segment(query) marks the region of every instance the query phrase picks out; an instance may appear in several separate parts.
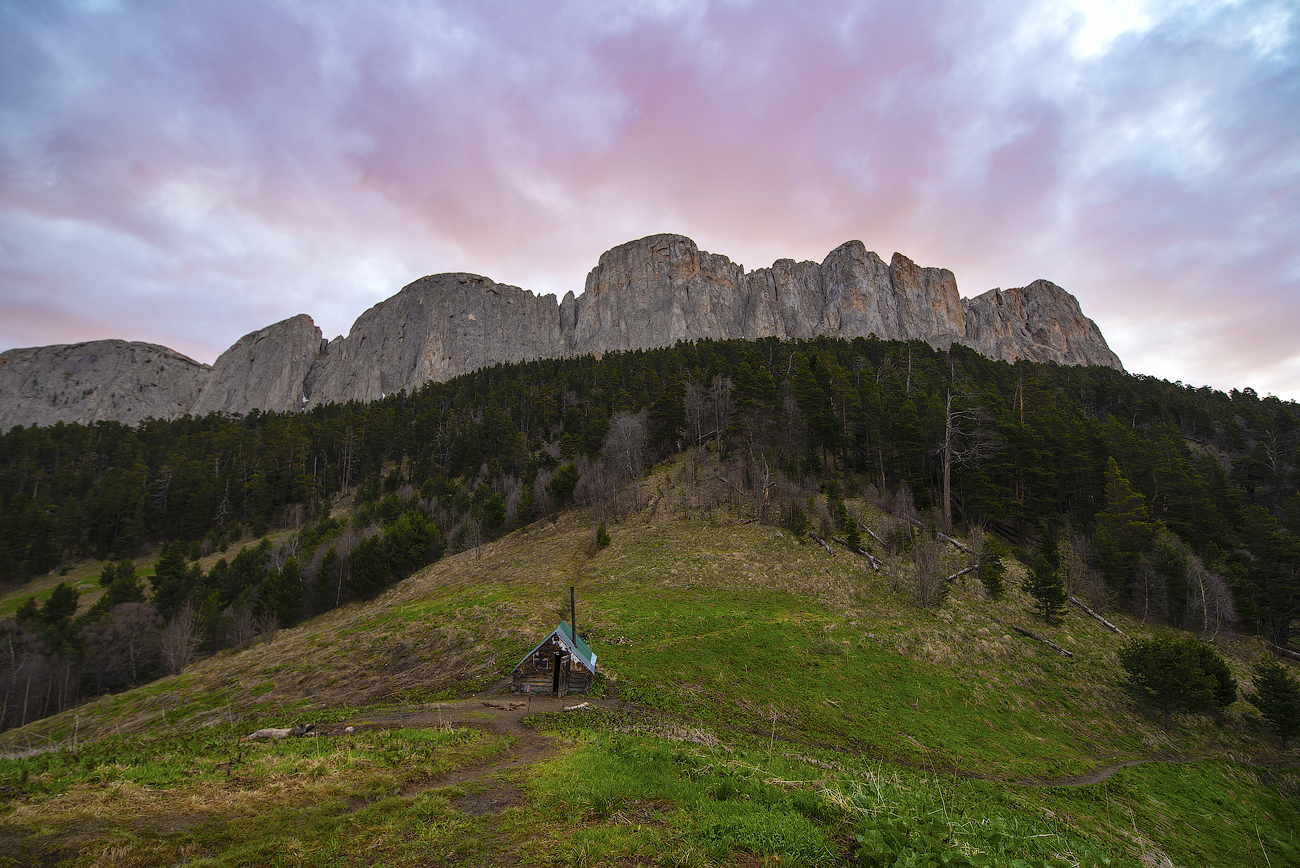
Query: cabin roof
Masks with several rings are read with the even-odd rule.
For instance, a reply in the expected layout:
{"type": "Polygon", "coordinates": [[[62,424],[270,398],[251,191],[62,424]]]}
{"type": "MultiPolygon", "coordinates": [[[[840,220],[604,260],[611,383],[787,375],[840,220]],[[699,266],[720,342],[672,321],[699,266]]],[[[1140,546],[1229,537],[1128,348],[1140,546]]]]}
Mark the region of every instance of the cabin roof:
{"type": "Polygon", "coordinates": [[[586,644],[582,639],[575,634],[568,622],[562,621],[559,625],[531,650],[517,663],[516,668],[525,662],[553,637],[558,638],[561,644],[573,655],[579,658],[590,671],[595,672],[597,656],[586,644]]]}

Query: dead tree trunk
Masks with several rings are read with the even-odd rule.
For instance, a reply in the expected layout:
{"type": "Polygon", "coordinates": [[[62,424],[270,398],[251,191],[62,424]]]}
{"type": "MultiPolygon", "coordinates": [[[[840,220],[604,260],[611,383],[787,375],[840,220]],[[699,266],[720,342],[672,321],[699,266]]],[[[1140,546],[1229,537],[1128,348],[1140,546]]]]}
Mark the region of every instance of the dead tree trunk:
{"type": "Polygon", "coordinates": [[[878,560],[864,548],[855,548],[847,541],[838,537],[831,537],[832,541],[836,542],[857,553],[868,559],[872,567],[878,572],[882,569],[878,560]]]}
{"type": "Polygon", "coordinates": [[[1070,596],[1069,601],[1081,609],[1087,614],[1114,632],[1127,638],[1127,634],[1115,625],[1088,607],[1075,597],[1070,596]]]}
{"type": "Polygon", "coordinates": [[[1028,630],[1013,625],[1012,629],[1019,633],[1049,646],[1064,656],[1069,657],[1074,657],[1072,652],[1043,637],[1028,630]]]}

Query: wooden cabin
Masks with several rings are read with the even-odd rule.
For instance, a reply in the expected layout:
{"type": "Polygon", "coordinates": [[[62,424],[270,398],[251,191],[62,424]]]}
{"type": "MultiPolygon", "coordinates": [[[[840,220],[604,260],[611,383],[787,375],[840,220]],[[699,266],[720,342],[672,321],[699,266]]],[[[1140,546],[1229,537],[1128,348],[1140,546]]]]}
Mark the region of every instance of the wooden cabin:
{"type": "Polygon", "coordinates": [[[591,688],[596,670],[596,656],[581,638],[576,635],[568,622],[561,622],[553,631],[518,663],[512,674],[512,691],[523,693],[538,693],[562,696],[572,692],[585,693],[591,688]]]}

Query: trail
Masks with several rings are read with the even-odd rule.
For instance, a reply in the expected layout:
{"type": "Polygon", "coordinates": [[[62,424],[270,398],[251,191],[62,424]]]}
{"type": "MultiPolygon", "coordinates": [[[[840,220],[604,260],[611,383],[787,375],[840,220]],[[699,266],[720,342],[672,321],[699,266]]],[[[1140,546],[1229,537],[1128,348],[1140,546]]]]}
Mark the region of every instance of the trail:
{"type": "Polygon", "coordinates": [[[609,708],[617,707],[619,702],[578,696],[561,699],[550,696],[523,697],[490,693],[467,699],[421,706],[409,710],[367,715],[352,720],[318,727],[317,734],[326,737],[343,735],[349,725],[357,730],[402,728],[471,727],[512,738],[504,753],[481,762],[458,767],[403,789],[402,795],[411,799],[426,791],[457,787],[461,793],[450,799],[452,806],[465,815],[480,820],[484,841],[483,859],[473,864],[501,868],[520,866],[518,844],[498,826],[498,817],[510,807],[527,803],[527,794],[519,784],[529,768],[551,758],[557,751],[552,737],[523,723],[529,715],[562,712],[565,707],[587,702],[591,705],[609,708]],[[520,703],[519,708],[509,708],[511,702],[520,703]]]}
{"type": "MultiPolygon", "coordinates": [[[[368,716],[318,729],[322,735],[336,735],[349,724],[358,728],[429,727],[444,725],[482,728],[494,733],[511,735],[515,740],[504,756],[490,763],[460,767],[423,784],[411,793],[488,779],[544,761],[557,752],[550,737],[523,723],[532,714],[556,713],[583,702],[599,708],[633,711],[642,716],[674,721],[673,716],[639,704],[611,698],[596,699],[577,695],[559,699],[544,694],[522,699],[524,706],[512,710],[508,705],[521,700],[519,696],[488,692],[466,699],[421,706],[407,711],[368,716]],[[508,706],[504,708],[489,707],[488,703],[508,706]]],[[[1086,774],[1051,780],[1013,780],[971,771],[957,770],[957,776],[1008,785],[1041,788],[1064,788],[1090,786],[1104,782],[1120,771],[1153,762],[1180,764],[1197,762],[1212,756],[1134,758],[1108,764],[1086,774]]],[[[472,804],[456,805],[469,814],[497,813],[522,799],[522,792],[512,786],[513,794],[499,793],[499,803],[483,797],[472,804]]],[[[924,770],[926,766],[876,756],[877,761],[909,769],[924,770]]],[[[743,729],[714,724],[715,729],[738,731],[743,729]]]]}

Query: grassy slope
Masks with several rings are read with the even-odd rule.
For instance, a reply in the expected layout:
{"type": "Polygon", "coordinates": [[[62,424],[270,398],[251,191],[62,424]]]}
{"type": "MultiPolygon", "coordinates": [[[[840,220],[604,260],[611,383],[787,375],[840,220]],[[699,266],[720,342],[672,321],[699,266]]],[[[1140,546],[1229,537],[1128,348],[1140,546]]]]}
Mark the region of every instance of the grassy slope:
{"type": "MultiPolygon", "coordinates": [[[[722,829],[732,848],[811,857],[781,836],[755,837],[741,819],[717,820],[717,772],[745,756],[768,777],[818,782],[831,803],[875,780],[878,813],[917,818],[969,808],[971,828],[983,829],[967,851],[993,853],[986,831],[1003,822],[1021,844],[1051,835],[1069,864],[1085,864],[1092,847],[1121,859],[1164,853],[1177,864],[1253,864],[1250,854],[1300,853],[1292,834],[1300,813],[1240,760],[1281,760],[1239,701],[1222,727],[1199,715],[1179,718],[1171,734],[1133,708],[1113,684],[1121,638],[1073,610],[1059,629],[1033,623],[1027,598],[1014,588],[1002,601],[988,601],[975,583],[958,581],[943,608],[932,613],[912,606],[906,563],[892,561],[880,575],[843,549],[834,555],[772,527],[741,523],[726,509],[684,520],[679,493],[662,474],[649,482],[652,505],[612,528],[613,545],[593,554],[590,527],[578,513],[531,526],[476,552],[446,558],[367,605],[350,605],[247,649],[201,662],[183,673],[2,736],[8,750],[133,732],[146,739],[210,723],[215,731],[328,716],[330,709],[373,703],[414,704],[493,684],[567,612],[568,586],[578,587],[579,620],[617,697],[654,712],[612,717],[562,737],[571,748],[529,787],[533,799],[501,828],[533,858],[599,862],[647,852],[691,865],[692,855],[724,861],[729,851],[700,829],[722,829]],[[647,781],[622,781],[650,819],[629,832],[628,810],[598,810],[612,795],[591,793],[585,770],[602,763],[639,768],[686,732],[692,759],[647,781]],[[1150,765],[1122,772],[1105,784],[1070,790],[1017,785],[1079,775],[1122,757],[1214,757],[1191,765],[1150,765]],[[1076,653],[1069,659],[1008,629],[1028,625],[1076,653]],[[598,735],[630,728],[646,733],[633,750],[598,735]]],[[[50,795],[10,800],[0,822],[33,835],[37,815],[52,829],[50,795]]],[[[843,854],[863,811],[846,808],[839,816],[840,837],[815,846],[843,854]]],[[[444,800],[435,805],[452,849],[457,836],[488,834],[462,827],[444,800]]],[[[1240,679],[1255,649],[1244,639],[1226,645],[1240,679]]],[[[75,784],[84,799],[116,784],[110,777],[75,784]]],[[[769,804],[761,787],[730,802],[769,804]]],[[[373,821],[388,824],[409,805],[391,805],[373,821]]],[[[328,861],[343,852],[308,849],[311,860],[328,861]]],[[[1273,781],[1295,793],[1297,778],[1280,775],[1273,781]]]]}

